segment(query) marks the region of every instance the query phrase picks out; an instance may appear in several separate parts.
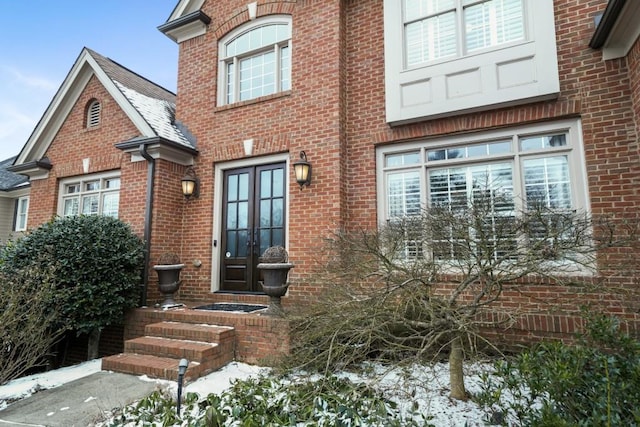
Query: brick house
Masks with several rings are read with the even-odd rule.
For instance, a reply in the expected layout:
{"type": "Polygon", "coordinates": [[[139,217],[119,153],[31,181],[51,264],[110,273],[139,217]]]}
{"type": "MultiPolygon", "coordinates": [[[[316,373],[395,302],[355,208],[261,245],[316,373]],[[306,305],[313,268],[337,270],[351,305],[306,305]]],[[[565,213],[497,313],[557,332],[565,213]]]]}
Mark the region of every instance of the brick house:
{"type": "MultiPolygon", "coordinates": [[[[475,173],[490,175],[512,189],[516,199],[525,200],[530,189],[547,193],[551,205],[600,213],[636,213],[640,205],[640,161],[638,149],[640,126],[640,6],[636,1],[612,0],[449,0],[303,0],[241,1],[181,0],[159,30],[179,44],[179,70],[176,96],[89,49],[84,49],[39,124],[9,170],[30,177],[29,227],[34,227],[56,214],[97,213],[118,215],[149,241],[148,267],[164,251],[178,252],[186,265],[179,297],[187,301],[263,302],[256,267],[258,255],[269,245],[284,244],[295,264],[285,305],[313,300],[319,290],[307,280],[314,269],[314,251],[332,229],[374,226],[466,189],[475,173]],[[310,185],[298,185],[291,167],[303,153],[313,169],[310,185]],[[199,194],[186,200],[179,184],[186,172],[198,178],[199,194]]],[[[588,298],[572,290],[532,286],[530,295],[507,295],[519,304],[530,304],[533,312],[523,319],[518,336],[527,338],[571,332],[579,301],[588,298]],[[533,315],[539,303],[533,301],[562,301],[562,312],[533,315]]],[[[639,321],[634,303],[607,294],[590,297],[631,321],[639,321]]],[[[152,273],[148,273],[145,303],[151,305],[160,299],[152,273]]],[[[636,285],[635,277],[626,277],[627,285],[636,285]]],[[[129,336],[140,334],[131,326],[129,336]]]]}

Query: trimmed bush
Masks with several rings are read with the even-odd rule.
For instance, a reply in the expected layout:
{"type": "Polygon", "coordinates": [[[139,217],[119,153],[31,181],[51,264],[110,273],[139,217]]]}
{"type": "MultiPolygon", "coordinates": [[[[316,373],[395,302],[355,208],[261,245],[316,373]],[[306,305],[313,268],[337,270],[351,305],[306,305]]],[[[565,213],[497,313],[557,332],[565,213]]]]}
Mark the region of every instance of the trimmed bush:
{"type": "Polygon", "coordinates": [[[143,262],[143,244],[140,238],[134,234],[128,225],[117,219],[103,216],[76,216],[54,219],[7,246],[0,261],[0,269],[9,277],[22,269],[50,269],[55,290],[50,307],[41,307],[42,310],[51,310],[54,306],[59,313],[59,326],[64,329],[75,330],[78,334],[93,333],[123,320],[125,310],[137,305],[143,262]]]}

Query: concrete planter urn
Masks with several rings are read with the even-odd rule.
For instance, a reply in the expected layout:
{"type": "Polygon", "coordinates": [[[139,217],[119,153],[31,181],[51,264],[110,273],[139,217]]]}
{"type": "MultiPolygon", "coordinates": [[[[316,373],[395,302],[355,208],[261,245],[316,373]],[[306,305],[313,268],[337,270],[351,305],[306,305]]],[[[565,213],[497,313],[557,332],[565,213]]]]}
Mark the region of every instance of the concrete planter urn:
{"type": "Polygon", "coordinates": [[[284,247],[280,246],[274,246],[266,249],[259,259],[260,263],[256,267],[262,271],[263,277],[262,286],[263,290],[270,298],[269,308],[266,310],[265,314],[276,316],[284,316],[281,304],[281,297],[286,294],[288,287],[287,279],[289,270],[295,266],[288,262],[288,254],[284,247]]]}
{"type": "Polygon", "coordinates": [[[158,290],[162,293],[164,300],[161,305],[164,307],[178,305],[174,299],[174,295],[179,289],[181,283],[180,278],[180,273],[186,264],[181,263],[177,254],[171,253],[166,253],[161,255],[157,264],[153,266],[158,276],[158,290]]]}

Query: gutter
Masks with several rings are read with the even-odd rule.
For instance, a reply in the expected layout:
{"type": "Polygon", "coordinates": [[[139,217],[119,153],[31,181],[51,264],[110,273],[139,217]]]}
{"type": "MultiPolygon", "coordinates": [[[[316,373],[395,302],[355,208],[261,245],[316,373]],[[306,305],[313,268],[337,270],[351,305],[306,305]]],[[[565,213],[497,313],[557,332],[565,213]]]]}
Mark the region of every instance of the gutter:
{"type": "Polygon", "coordinates": [[[171,32],[171,31],[195,22],[200,22],[205,25],[208,25],[211,21],[210,17],[200,10],[195,10],[197,11],[192,12],[172,21],[167,22],[157,27],[158,30],[166,35],[171,32]]]}
{"type": "Polygon", "coordinates": [[[140,306],[147,306],[147,290],[149,279],[150,251],[151,247],[152,214],[154,195],[155,173],[155,167],[156,163],[154,158],[147,152],[147,145],[143,143],[139,145],[139,153],[147,162],[147,180],[144,223],[144,242],[145,246],[144,265],[141,288],[142,288],[140,306]]]}
{"type": "Polygon", "coordinates": [[[146,146],[156,144],[161,146],[179,150],[180,151],[194,156],[198,154],[198,150],[190,146],[160,137],[152,137],[148,138],[135,138],[131,140],[115,144],[115,147],[124,151],[130,151],[139,150],[140,145],[143,144],[146,146]]]}
{"type": "MultiPolygon", "coordinates": [[[[147,178],[143,236],[145,248],[144,269],[142,273],[141,296],[140,305],[147,306],[147,300],[151,249],[152,231],[152,216],[154,204],[154,194],[155,180],[156,160],[148,151],[149,147],[154,151],[160,149],[167,149],[171,152],[177,152],[189,156],[195,156],[199,154],[195,148],[160,137],[156,136],[148,138],[137,137],[127,141],[115,144],[116,148],[132,154],[136,152],[147,162],[147,178]]],[[[163,156],[160,150],[159,155],[163,156]]]]}
{"type": "MultiPolygon", "coordinates": [[[[597,24],[595,31],[589,43],[589,46],[594,49],[599,49],[604,45],[612,30],[627,0],[609,0],[604,12],[597,24]]],[[[631,0],[635,2],[639,0],[631,0]]]]}

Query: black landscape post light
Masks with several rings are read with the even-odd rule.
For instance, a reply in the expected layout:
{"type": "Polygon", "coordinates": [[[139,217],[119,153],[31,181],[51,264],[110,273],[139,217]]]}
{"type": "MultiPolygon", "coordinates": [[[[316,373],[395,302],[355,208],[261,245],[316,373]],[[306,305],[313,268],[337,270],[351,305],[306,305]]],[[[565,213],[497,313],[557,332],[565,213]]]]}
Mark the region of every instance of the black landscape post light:
{"type": "Polygon", "coordinates": [[[182,391],[184,376],[186,372],[188,365],[188,359],[182,358],[179,363],[178,372],[178,378],[177,401],[177,414],[180,418],[181,408],[181,403],[182,391]]]}

